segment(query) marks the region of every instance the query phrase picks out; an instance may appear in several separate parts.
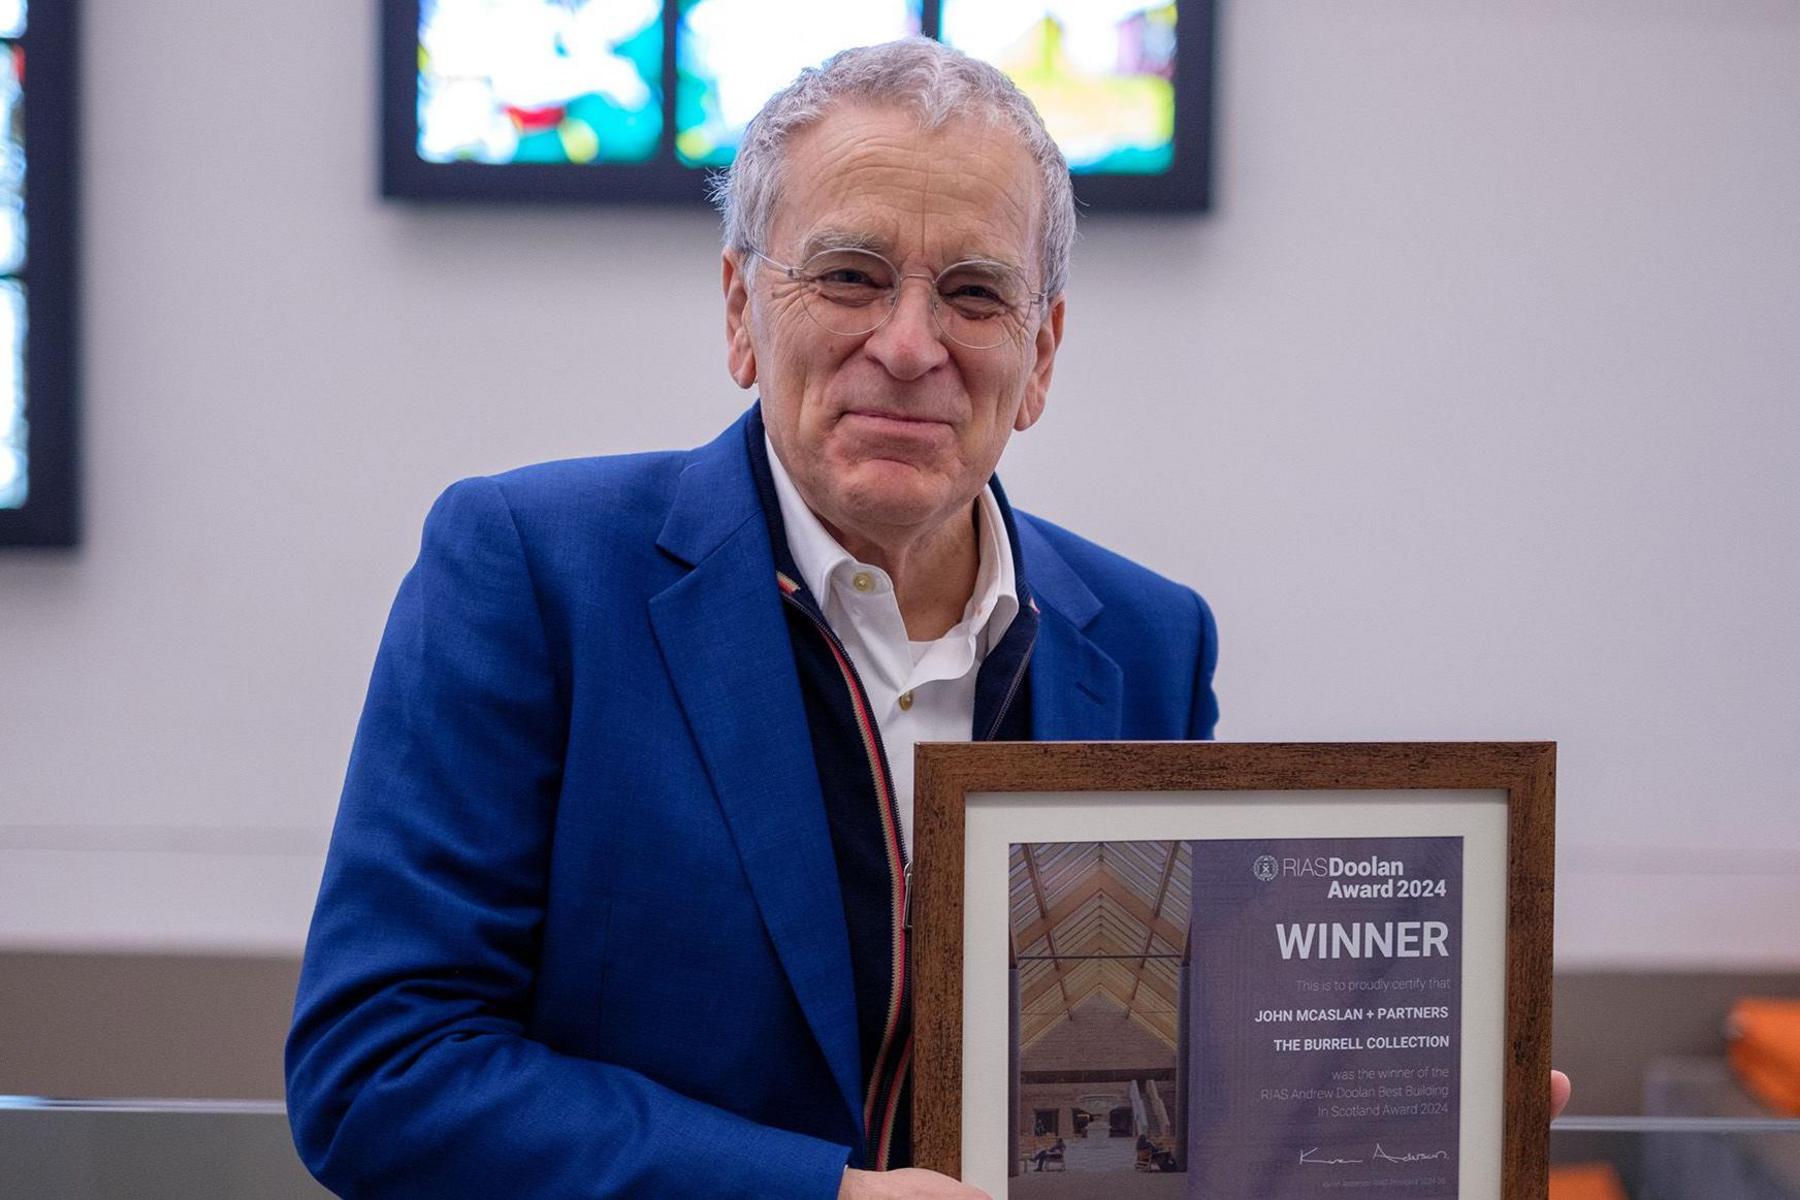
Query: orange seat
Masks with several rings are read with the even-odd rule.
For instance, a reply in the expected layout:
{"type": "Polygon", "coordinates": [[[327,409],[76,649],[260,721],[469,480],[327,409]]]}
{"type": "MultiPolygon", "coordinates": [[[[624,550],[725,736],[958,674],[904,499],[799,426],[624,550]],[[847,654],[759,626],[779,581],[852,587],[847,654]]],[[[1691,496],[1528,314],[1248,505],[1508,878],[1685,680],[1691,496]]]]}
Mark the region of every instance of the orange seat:
{"type": "Polygon", "coordinates": [[[1744,998],[1734,1006],[1727,1021],[1728,1059],[1744,1086],[1766,1106],[1785,1116],[1800,1116],[1800,1000],[1744,998]]]}
{"type": "Polygon", "coordinates": [[[1549,1200],[1630,1200],[1615,1170],[1608,1162],[1553,1166],[1549,1174],[1549,1200]]]}

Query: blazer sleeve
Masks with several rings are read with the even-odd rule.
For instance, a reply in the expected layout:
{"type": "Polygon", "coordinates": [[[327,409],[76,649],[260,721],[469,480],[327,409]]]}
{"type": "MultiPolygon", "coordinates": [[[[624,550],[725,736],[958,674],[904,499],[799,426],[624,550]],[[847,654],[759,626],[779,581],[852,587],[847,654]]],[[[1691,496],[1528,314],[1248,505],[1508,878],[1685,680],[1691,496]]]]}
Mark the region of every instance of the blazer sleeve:
{"type": "Polygon", "coordinates": [[[1196,606],[1200,639],[1199,652],[1196,659],[1188,738],[1195,740],[1212,740],[1219,715],[1219,708],[1213,685],[1218,653],[1218,633],[1213,613],[1204,599],[1196,593],[1190,593],[1196,606]]]}
{"type": "Polygon", "coordinates": [[[420,557],[399,590],[381,645],[356,739],[304,959],[285,1065],[290,1122],[301,1157],[321,1182],[345,1198],[636,1197],[836,1197],[849,1148],[756,1123],[681,1095],[621,1066],[562,1055],[526,1035],[567,721],[566,704],[516,527],[497,483],[470,479],[447,490],[427,519],[420,557]]]}

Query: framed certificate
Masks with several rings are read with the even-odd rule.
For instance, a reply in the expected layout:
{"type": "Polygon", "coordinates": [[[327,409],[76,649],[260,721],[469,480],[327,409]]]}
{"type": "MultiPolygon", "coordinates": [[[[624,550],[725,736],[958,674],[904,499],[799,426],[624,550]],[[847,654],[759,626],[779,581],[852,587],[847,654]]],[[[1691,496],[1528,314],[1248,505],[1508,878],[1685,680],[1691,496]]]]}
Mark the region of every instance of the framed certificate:
{"type": "Polygon", "coordinates": [[[1279,1200],[1371,1196],[1434,1200],[1516,1200],[1544,1195],[1547,1169],[1555,749],[1551,743],[1403,744],[989,743],[920,746],[915,794],[915,1163],[979,1186],[997,1198],[1150,1196],[1279,1200]]]}

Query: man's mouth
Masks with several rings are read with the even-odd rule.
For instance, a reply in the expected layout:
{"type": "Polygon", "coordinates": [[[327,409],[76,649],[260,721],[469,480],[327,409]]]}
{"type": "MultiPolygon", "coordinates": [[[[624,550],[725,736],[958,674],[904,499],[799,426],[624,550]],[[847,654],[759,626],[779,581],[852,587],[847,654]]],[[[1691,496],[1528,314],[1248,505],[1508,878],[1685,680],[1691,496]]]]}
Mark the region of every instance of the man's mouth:
{"type": "Polygon", "coordinates": [[[909,428],[922,431],[947,426],[951,423],[946,420],[911,412],[868,408],[848,410],[844,416],[904,431],[909,428]]]}

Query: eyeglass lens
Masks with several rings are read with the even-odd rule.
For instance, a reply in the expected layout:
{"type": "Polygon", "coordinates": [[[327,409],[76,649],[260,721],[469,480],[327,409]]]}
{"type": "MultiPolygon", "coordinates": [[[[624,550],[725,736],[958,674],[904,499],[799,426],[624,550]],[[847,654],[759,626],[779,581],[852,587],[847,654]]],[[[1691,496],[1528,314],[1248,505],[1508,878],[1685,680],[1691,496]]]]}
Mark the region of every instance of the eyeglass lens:
{"type": "MultiPolygon", "coordinates": [[[[1005,265],[981,260],[950,265],[932,281],[937,301],[932,307],[934,319],[946,337],[970,348],[993,348],[1017,336],[1026,320],[1033,297],[1020,273],[1005,265]]],[[[858,336],[873,331],[887,320],[897,303],[902,276],[888,260],[872,252],[846,249],[821,252],[806,261],[794,274],[806,287],[806,311],[820,326],[839,335],[858,336]]]]}

